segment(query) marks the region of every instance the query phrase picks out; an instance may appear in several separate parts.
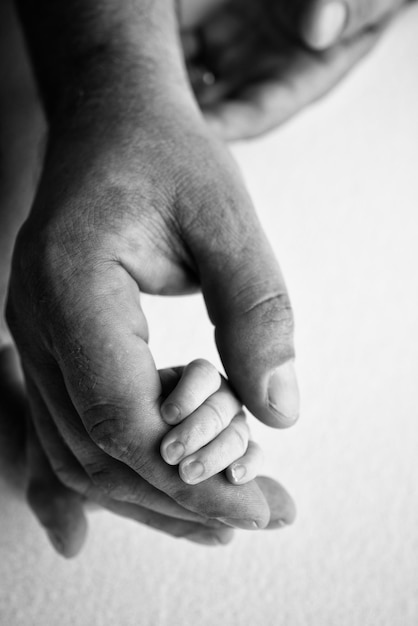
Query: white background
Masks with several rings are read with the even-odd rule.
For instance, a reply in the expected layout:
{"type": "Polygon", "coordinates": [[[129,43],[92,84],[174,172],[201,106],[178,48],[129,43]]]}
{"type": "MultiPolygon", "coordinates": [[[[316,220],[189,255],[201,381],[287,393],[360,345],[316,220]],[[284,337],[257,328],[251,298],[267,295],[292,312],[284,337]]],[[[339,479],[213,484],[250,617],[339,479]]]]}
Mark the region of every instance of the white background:
{"type": "MultiPolygon", "coordinates": [[[[262,221],[281,262],[296,312],[298,369],[303,401],[302,417],[296,428],[280,433],[255,424],[253,430],[266,452],[266,472],[284,483],[298,503],[298,518],[292,529],[255,533],[238,532],[234,542],[226,548],[207,548],[176,540],[101,511],[91,516],[89,541],[80,558],[68,562],[56,555],[19,494],[0,482],[0,624],[6,626],[129,626],[133,625],[184,626],[224,624],[228,626],[416,626],[418,622],[418,413],[417,390],[418,360],[418,217],[418,8],[416,4],[401,16],[383,38],[376,50],[332,95],[268,137],[234,148],[262,221]]],[[[199,297],[180,299],[145,299],[145,307],[151,319],[151,342],[159,366],[187,361],[201,355],[216,361],[211,329],[199,297]]]]}

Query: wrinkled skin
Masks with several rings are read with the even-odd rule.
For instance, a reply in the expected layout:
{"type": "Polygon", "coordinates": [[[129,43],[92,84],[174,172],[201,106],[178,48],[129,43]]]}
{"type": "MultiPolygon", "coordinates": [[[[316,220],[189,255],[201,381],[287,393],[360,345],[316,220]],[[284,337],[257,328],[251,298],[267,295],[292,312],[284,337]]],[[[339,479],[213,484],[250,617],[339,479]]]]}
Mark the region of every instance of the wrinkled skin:
{"type": "Polygon", "coordinates": [[[174,468],[167,466],[156,452],[167,429],[160,416],[161,386],[147,343],[147,324],[140,305],[140,293],[176,294],[193,292],[201,284],[210,316],[216,327],[217,343],[232,385],[250,410],[263,421],[276,426],[288,426],[297,418],[297,389],[292,367],[292,318],[282,277],[235,167],[223,146],[209,135],[196,110],[173,106],[170,122],[156,111],[141,110],[150,119],[139,128],[123,124],[104,135],[90,126],[61,128],[51,140],[36,204],[17,241],[8,308],[8,320],[22,359],[34,425],[53,470],[64,484],[85,496],[98,486],[106,496],[167,513],[167,501],[171,503],[170,515],[204,523],[209,518],[223,518],[232,526],[255,528],[292,520],[294,511],[290,498],[278,487],[270,505],[256,482],[234,488],[220,475],[192,488],[182,483],[174,468]],[[284,413],[274,407],[268,397],[268,378],[282,363],[286,365],[279,401],[286,400],[284,413]],[[279,499],[280,519],[270,517],[279,499]]]}
{"type": "MultiPolygon", "coordinates": [[[[212,255],[211,235],[196,225],[195,232],[205,238],[199,269],[191,251],[185,247],[181,231],[193,223],[211,202],[224,202],[214,207],[209,227],[232,237],[233,244],[216,239],[222,249],[207,272],[207,296],[216,314],[223,316],[219,328],[225,358],[234,369],[234,345],[229,339],[228,322],[240,331],[233,341],[244,339],[240,355],[252,346],[246,341],[248,326],[274,308],[276,299],[284,314],[271,324],[279,335],[285,329],[284,351],[272,345],[273,361],[264,360],[262,345],[253,351],[246,371],[236,367],[236,385],[242,385],[249,373],[256,375],[246,394],[263,419],[289,426],[295,418],[297,401],[291,399],[289,416],[269,408],[266,396],[266,367],[284,361],[292,354],[290,313],[279,271],[254,218],[254,230],[245,218],[254,212],[224,147],[210,140],[186,90],[189,101],[183,110],[176,92],[173,108],[156,112],[154,107],[143,107],[140,113],[146,133],[126,124],[110,120],[111,134],[91,123],[90,113],[81,121],[67,118],[51,129],[48,156],[36,205],[20,236],[16,251],[8,315],[27,375],[26,389],[6,330],[0,354],[1,375],[0,432],[2,459],[16,479],[19,465],[27,474],[29,503],[57,550],[67,557],[78,553],[86,535],[85,499],[171,534],[207,544],[225,543],[231,539],[233,529],[209,516],[226,515],[231,526],[277,526],[292,522],[295,508],[287,493],[274,481],[262,477],[245,489],[235,490],[219,477],[191,495],[175,473],[162,462],[156,445],[165,429],[159,415],[160,392],[155,368],[146,346],[146,326],[140,310],[136,280],[145,291],[180,292],[197,289],[200,278],[197,274],[212,255]],[[111,424],[108,446],[101,436],[89,437],[80,418],[87,416],[79,402],[97,402],[100,414],[111,408],[120,395],[120,424],[111,424]],[[240,265],[240,249],[250,241],[265,250],[248,275],[240,265]],[[129,462],[149,477],[149,481],[99,448],[96,440],[116,456],[127,454],[124,438],[137,447],[137,457],[129,462]],[[254,312],[241,311],[242,304],[251,308],[252,298],[262,301],[270,284],[279,281],[280,292],[268,305],[254,312]],[[223,314],[224,294],[216,295],[216,289],[224,280],[232,298],[239,288],[237,301],[223,314]],[[128,344],[136,348],[137,371],[121,362],[128,344]],[[64,375],[76,376],[76,406],[69,394],[64,375]],[[116,303],[115,318],[103,327],[102,320],[116,303]],[[26,391],[32,415],[25,433],[26,391]],[[243,214],[229,233],[234,212],[241,211],[241,197],[243,214]],[[125,432],[125,417],[132,421],[132,434],[125,432]],[[130,392],[135,406],[124,409],[130,392]],[[172,119],[177,106],[186,115],[172,119]],[[222,255],[231,259],[229,267],[223,268],[222,255]],[[177,151],[168,156],[167,147],[175,146],[177,151]],[[173,201],[181,196],[183,207],[173,201]],[[212,187],[219,176],[220,188],[212,187]],[[250,280],[241,289],[240,280],[250,280]],[[265,276],[263,254],[268,265],[265,276]],[[177,219],[185,221],[179,229],[177,219]]],[[[14,149],[4,153],[10,162],[11,182],[1,180],[12,192],[1,216],[6,219],[9,203],[16,221],[9,232],[14,233],[36,184],[32,161],[40,157],[39,143],[45,129],[37,120],[28,145],[23,151],[20,120],[11,134],[14,149]],[[15,163],[19,163],[20,175],[15,177],[15,163]],[[20,194],[24,178],[25,194],[20,194]]],[[[36,112],[39,106],[24,60],[15,95],[26,92],[25,100],[36,112]]],[[[16,108],[11,100],[1,119],[12,119],[16,108]]],[[[12,57],[21,59],[21,44],[16,37],[12,57]]],[[[38,114],[25,115],[25,129],[38,114]]],[[[109,107],[104,112],[95,118],[105,124],[109,107]]]]}
{"type": "MultiPolygon", "coordinates": [[[[143,506],[120,501],[107,497],[100,488],[90,485],[88,497],[64,485],[53,471],[30,420],[28,420],[24,386],[16,352],[11,346],[0,349],[0,475],[19,490],[26,489],[29,504],[37,517],[46,530],[51,541],[58,552],[66,557],[76,556],[86,539],[87,525],[85,510],[94,503],[117,514],[134,520],[176,537],[183,538],[205,545],[217,545],[229,542],[233,535],[233,529],[212,522],[200,523],[169,516],[171,502],[167,503],[165,509],[167,513],[158,513],[143,506]]],[[[275,490],[275,486],[268,479],[264,479],[262,488],[275,490]]]]}

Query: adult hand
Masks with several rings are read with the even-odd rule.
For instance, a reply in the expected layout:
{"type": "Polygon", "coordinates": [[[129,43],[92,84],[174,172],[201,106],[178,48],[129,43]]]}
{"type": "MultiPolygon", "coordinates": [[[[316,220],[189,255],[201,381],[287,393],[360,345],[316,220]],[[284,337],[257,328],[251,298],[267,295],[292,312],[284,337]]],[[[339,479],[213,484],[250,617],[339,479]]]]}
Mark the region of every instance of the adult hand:
{"type": "Polygon", "coordinates": [[[182,293],[195,289],[201,281],[210,313],[218,327],[218,344],[233,383],[251,408],[266,421],[291,425],[297,412],[297,389],[291,364],[275,369],[292,357],[291,320],[281,275],[263,236],[246,193],[223,147],[207,136],[207,131],[188,89],[181,58],[172,3],[159,0],[151,4],[136,2],[115,7],[110,3],[68,1],[65,5],[43,0],[35,6],[28,0],[19,0],[19,7],[50,126],[50,138],[44,171],[33,213],[21,232],[16,250],[7,314],[25,367],[29,400],[36,432],[54,472],[70,489],[88,497],[91,493],[144,507],[149,520],[151,511],[185,521],[223,528],[222,523],[207,518],[225,518],[231,526],[272,527],[291,521],[295,512],[290,498],[278,484],[265,478],[238,489],[219,477],[197,487],[188,487],[160,457],[158,447],[166,429],[159,414],[161,384],[147,346],[146,321],[140,308],[138,287],[153,293],[182,293]]]}
{"type": "Polygon", "coordinates": [[[183,44],[191,82],[199,102],[211,127],[224,139],[231,140],[253,137],[272,129],[330,90],[374,46],[387,19],[407,0],[348,0],[343,2],[326,0],[301,0],[294,2],[279,0],[227,0],[205,18],[203,22],[183,31],[183,44]]]}
{"type": "Polygon", "coordinates": [[[184,484],[173,467],[167,466],[158,454],[159,444],[167,429],[160,416],[161,389],[158,374],[147,344],[147,323],[140,304],[140,291],[169,295],[192,292],[201,284],[227,374],[237,393],[254,415],[272,426],[290,426],[298,414],[298,393],[293,367],[292,320],[285,286],[274,256],[264,236],[239,175],[224,147],[209,135],[196,109],[174,98],[167,117],[165,101],[160,110],[142,105],[140,126],[121,116],[123,123],[110,121],[103,133],[105,112],[101,112],[97,127],[91,115],[66,129],[63,119],[53,131],[35,206],[17,241],[7,317],[23,361],[32,416],[43,447],[55,473],[67,486],[85,495],[95,486],[112,499],[123,500],[162,513],[177,517],[199,523],[206,523],[208,518],[220,518],[234,527],[253,528],[290,522],[295,512],[290,499],[279,486],[251,483],[241,487],[232,486],[219,476],[193,487],[184,484]]]}

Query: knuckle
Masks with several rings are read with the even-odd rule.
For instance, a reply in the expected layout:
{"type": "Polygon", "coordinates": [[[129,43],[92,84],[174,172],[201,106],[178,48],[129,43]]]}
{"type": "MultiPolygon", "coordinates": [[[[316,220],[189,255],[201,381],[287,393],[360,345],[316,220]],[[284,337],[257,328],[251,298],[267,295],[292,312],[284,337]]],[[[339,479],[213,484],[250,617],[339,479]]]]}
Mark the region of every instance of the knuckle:
{"type": "Polygon", "coordinates": [[[139,488],[138,490],[137,477],[127,468],[118,467],[117,462],[107,463],[106,464],[96,462],[85,466],[85,469],[89,476],[91,483],[88,491],[88,495],[92,500],[97,500],[104,496],[109,497],[113,499],[130,502],[141,505],[144,498],[139,488]]]}
{"type": "Polygon", "coordinates": [[[279,328],[282,337],[292,337],[294,330],[294,318],[293,311],[288,294],[285,292],[281,291],[271,294],[267,294],[252,302],[244,308],[244,316],[258,317],[257,322],[266,325],[273,325],[279,328]]]}
{"type": "Polygon", "coordinates": [[[210,420],[212,428],[218,433],[222,431],[225,428],[229,421],[226,412],[225,408],[222,408],[221,404],[209,399],[205,403],[208,410],[210,414],[210,420]]]}
{"type": "Polygon", "coordinates": [[[211,382],[214,387],[219,388],[221,381],[221,377],[216,367],[211,363],[205,359],[196,359],[189,365],[200,372],[203,377],[211,382]]]}
{"type": "Polygon", "coordinates": [[[246,421],[244,417],[237,417],[232,420],[231,424],[235,437],[235,438],[239,445],[242,449],[246,450],[248,446],[249,434],[249,430],[246,421]]]}
{"type": "Polygon", "coordinates": [[[213,437],[213,425],[211,428],[210,422],[207,421],[195,423],[191,429],[185,429],[182,433],[179,439],[183,444],[186,451],[184,456],[188,456],[191,452],[200,448],[209,440],[213,437]]]}
{"type": "Polygon", "coordinates": [[[123,458],[129,449],[129,430],[126,423],[116,415],[118,411],[114,405],[104,404],[97,404],[83,411],[82,415],[82,419],[87,428],[88,434],[97,446],[111,456],[117,458],[123,458]]]}
{"type": "Polygon", "coordinates": [[[277,316],[279,320],[293,320],[293,315],[292,308],[288,294],[284,290],[271,293],[263,294],[259,298],[252,302],[244,309],[244,313],[249,314],[257,311],[273,313],[277,316]]]}
{"type": "Polygon", "coordinates": [[[114,414],[120,410],[115,408],[115,406],[105,405],[97,405],[83,412],[83,420],[87,427],[88,434],[96,445],[107,454],[112,457],[127,464],[138,473],[145,472],[147,468],[140,439],[133,433],[131,425],[125,420],[114,414]],[[97,418],[99,412],[101,417],[97,418]],[[104,412],[108,414],[103,416],[104,412]]]}

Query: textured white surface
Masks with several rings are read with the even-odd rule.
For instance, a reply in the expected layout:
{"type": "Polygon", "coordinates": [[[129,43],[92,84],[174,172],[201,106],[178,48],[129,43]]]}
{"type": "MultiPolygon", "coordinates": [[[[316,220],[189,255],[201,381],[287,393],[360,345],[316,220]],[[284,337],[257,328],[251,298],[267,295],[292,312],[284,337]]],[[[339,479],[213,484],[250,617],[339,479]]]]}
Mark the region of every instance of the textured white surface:
{"type": "MultiPolygon", "coordinates": [[[[418,622],[418,416],[417,397],[418,353],[418,244],[418,6],[414,5],[393,25],[376,50],[336,92],[269,137],[234,149],[264,224],[280,259],[296,310],[298,363],[303,399],[302,420],[293,430],[277,433],[255,424],[253,430],[267,451],[267,472],[283,481],[297,500],[299,515],[294,527],[280,532],[238,533],[234,542],[225,549],[207,549],[169,538],[106,513],[92,514],[89,542],[80,558],[69,563],[55,555],[21,499],[4,486],[0,492],[0,624],[6,626],[132,626],[136,625],[227,626],[416,626],[418,622]]],[[[185,362],[196,356],[215,358],[211,332],[200,298],[181,299],[145,299],[151,321],[152,343],[159,365],[185,362]]]]}

